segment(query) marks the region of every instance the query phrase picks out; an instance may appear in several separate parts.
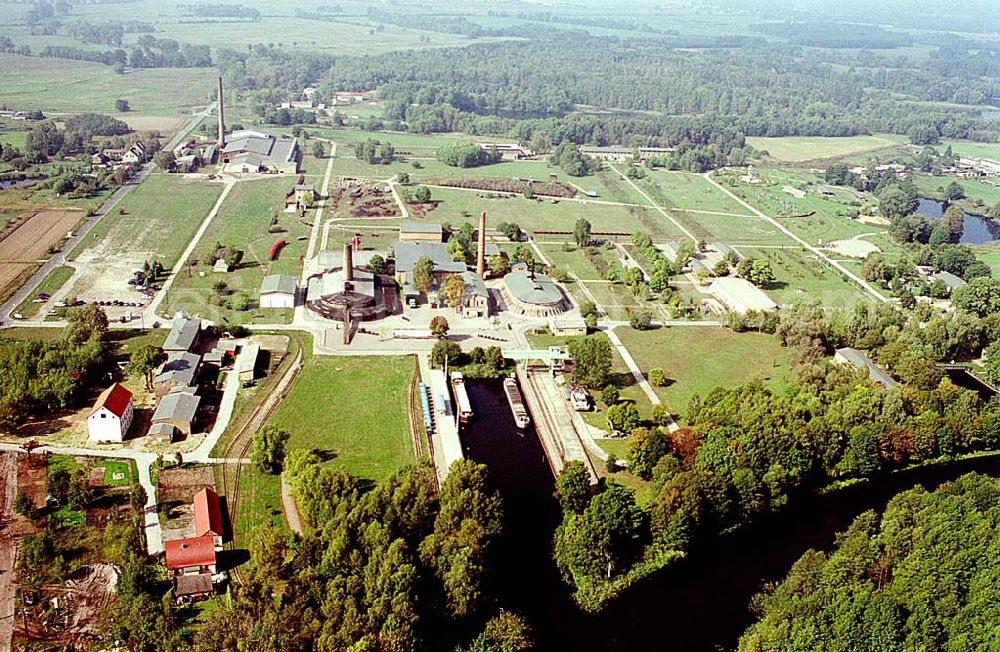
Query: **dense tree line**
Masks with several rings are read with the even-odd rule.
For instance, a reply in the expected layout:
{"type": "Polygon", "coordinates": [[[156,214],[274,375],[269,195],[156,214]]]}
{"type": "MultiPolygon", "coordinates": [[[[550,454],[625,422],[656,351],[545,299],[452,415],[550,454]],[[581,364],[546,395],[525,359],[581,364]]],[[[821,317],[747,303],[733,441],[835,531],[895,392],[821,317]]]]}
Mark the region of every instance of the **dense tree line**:
{"type": "Polygon", "coordinates": [[[846,531],[838,535],[836,548],[830,553],[809,550],[796,562],[782,582],[756,599],[759,620],[748,629],[738,643],[740,652],[819,650],[994,650],[1000,642],[996,625],[1000,620],[1000,556],[1000,481],[970,473],[931,492],[918,487],[894,496],[881,516],[871,510],[859,516],[846,531]]]}
{"type": "Polygon", "coordinates": [[[248,18],[255,20],[259,20],[260,16],[260,12],[255,8],[244,5],[227,3],[223,4],[198,3],[179,6],[194,16],[207,17],[248,18]]]}
{"type": "Polygon", "coordinates": [[[437,159],[447,165],[454,167],[469,168],[492,164],[501,161],[502,157],[495,148],[485,149],[474,142],[463,141],[449,144],[438,148],[436,155],[437,159]]]}
{"type": "Polygon", "coordinates": [[[820,56],[786,46],[750,46],[737,50],[678,51],[660,48],[640,40],[626,42],[586,36],[574,39],[538,39],[526,44],[481,44],[463,48],[387,54],[375,57],[338,59],[329,71],[331,89],[379,90],[394,107],[396,116],[427,131],[461,128],[472,133],[513,133],[515,126],[506,119],[521,118],[520,129],[528,132],[559,127],[532,121],[575,116],[580,124],[596,117],[592,133],[553,138],[598,144],[633,144],[633,135],[668,146],[684,141],[705,142],[724,131],[755,136],[812,135],[839,136],[881,132],[908,133],[916,126],[932,128],[943,137],[984,136],[998,129],[975,112],[891,101],[885,92],[902,93],[919,100],[948,101],[972,88],[984,97],[993,97],[996,81],[970,74],[945,74],[926,64],[905,62],[871,68],[838,68],[826,64],[820,56]],[[578,104],[659,113],[655,116],[629,114],[595,116],[574,111],[578,104]],[[684,133],[700,126],[701,134],[684,133]]]}
{"type": "Polygon", "coordinates": [[[70,310],[69,324],[62,339],[51,341],[19,340],[0,340],[0,428],[8,433],[24,423],[26,416],[36,416],[51,410],[76,406],[86,399],[88,390],[95,386],[105,372],[110,359],[104,339],[108,326],[107,318],[98,306],[87,306],[70,310]]]}
{"type": "MultiPolygon", "coordinates": [[[[249,640],[257,651],[351,650],[380,651],[452,648],[483,625],[495,609],[484,589],[493,542],[502,530],[501,499],[489,482],[484,467],[468,461],[455,462],[439,492],[431,467],[404,469],[367,492],[359,480],[328,466],[315,452],[295,451],[286,459],[285,472],[308,530],[301,538],[292,543],[273,528],[261,528],[251,547],[252,566],[242,573],[243,583],[233,589],[233,601],[214,610],[196,636],[195,649],[214,652],[242,650],[249,640]]],[[[512,643],[512,650],[527,650],[526,627],[521,619],[502,616],[489,620],[469,650],[509,649],[486,645],[512,643]]]]}
{"type": "Polygon", "coordinates": [[[752,25],[752,29],[767,35],[787,39],[792,43],[814,47],[854,49],[891,49],[911,46],[914,38],[906,32],[891,32],[878,26],[868,25],[826,22],[771,22],[752,25]]]}
{"type": "Polygon", "coordinates": [[[755,381],[730,389],[717,388],[705,397],[693,397],[687,411],[686,427],[670,433],[654,414],[652,426],[632,425],[628,441],[628,463],[633,472],[652,481],[656,495],[641,516],[629,517],[628,526],[619,519],[634,511],[626,489],[613,488],[616,517],[612,518],[603,504],[589,513],[575,509],[581,518],[567,516],[556,540],[557,560],[585,607],[594,608],[638,575],[684,553],[701,540],[752,520],[758,513],[779,509],[799,491],[811,490],[838,480],[870,477],[902,465],[981,450],[995,450],[1000,444],[1000,397],[985,401],[976,393],[957,387],[934,365],[938,362],[976,357],[985,345],[1000,340],[1000,319],[995,312],[982,319],[965,311],[940,316],[923,304],[907,314],[888,306],[860,306],[851,312],[828,315],[816,308],[798,307],[781,315],[753,314],[733,325],[739,330],[750,328],[775,333],[783,344],[793,349],[796,379],[793,389],[778,395],[755,381]],[[830,362],[832,350],[846,345],[868,350],[874,359],[906,384],[891,390],[872,383],[865,372],[830,362]],[[610,543],[599,551],[589,546],[600,533],[610,543]]]}

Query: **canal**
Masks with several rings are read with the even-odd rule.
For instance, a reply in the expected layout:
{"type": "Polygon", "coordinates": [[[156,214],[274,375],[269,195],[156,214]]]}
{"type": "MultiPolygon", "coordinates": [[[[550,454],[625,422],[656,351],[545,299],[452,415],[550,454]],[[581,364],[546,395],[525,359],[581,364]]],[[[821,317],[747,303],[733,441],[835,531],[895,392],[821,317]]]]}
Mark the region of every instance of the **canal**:
{"type": "Polygon", "coordinates": [[[553,494],[555,484],[534,430],[518,435],[499,383],[466,381],[475,416],[463,434],[467,457],[486,465],[504,498],[508,524],[505,538],[499,543],[492,590],[503,607],[523,614],[530,621],[541,651],[570,650],[577,652],[673,652],[731,650],[753,618],[747,607],[764,582],[780,580],[791,566],[808,548],[832,548],[835,533],[846,528],[857,515],[869,509],[883,510],[890,497],[917,484],[930,488],[972,470],[1000,477],[1000,458],[978,458],[896,473],[825,495],[805,494],[792,498],[790,507],[693,551],[687,558],[635,585],[595,616],[577,609],[551,558],[552,536],[561,516],[553,494]]]}

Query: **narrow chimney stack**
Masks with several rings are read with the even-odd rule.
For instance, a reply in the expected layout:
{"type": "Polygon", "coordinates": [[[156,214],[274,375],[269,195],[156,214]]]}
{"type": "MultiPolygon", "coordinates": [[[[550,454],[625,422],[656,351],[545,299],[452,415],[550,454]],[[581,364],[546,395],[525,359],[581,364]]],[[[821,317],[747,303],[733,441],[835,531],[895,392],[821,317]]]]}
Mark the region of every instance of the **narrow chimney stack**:
{"type": "Polygon", "coordinates": [[[220,156],[225,145],[225,132],[224,111],[223,88],[223,80],[220,75],[218,78],[217,100],[218,120],[218,149],[220,156]]]}
{"type": "Polygon", "coordinates": [[[486,236],[486,212],[484,210],[480,216],[477,253],[477,274],[481,277],[485,279],[486,271],[486,258],[485,254],[486,236]]]}
{"type": "Polygon", "coordinates": [[[353,266],[353,250],[350,243],[345,243],[343,249],[343,278],[346,283],[354,281],[353,266]]]}

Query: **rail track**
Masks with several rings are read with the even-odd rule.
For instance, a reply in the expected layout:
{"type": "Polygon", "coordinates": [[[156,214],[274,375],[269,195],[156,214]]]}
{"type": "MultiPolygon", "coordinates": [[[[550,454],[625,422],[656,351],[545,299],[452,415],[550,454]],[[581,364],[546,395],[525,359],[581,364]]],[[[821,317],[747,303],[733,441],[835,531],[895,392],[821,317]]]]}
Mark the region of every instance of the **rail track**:
{"type": "MultiPolygon", "coordinates": [[[[304,356],[302,347],[300,346],[291,365],[286,368],[269,394],[254,410],[230,440],[224,453],[224,460],[222,464],[223,490],[227,499],[228,513],[231,536],[229,543],[229,549],[235,549],[237,544],[236,517],[238,512],[240,492],[240,480],[243,463],[253,442],[252,435],[265,425],[288,392],[294,380],[302,369],[304,356]]],[[[240,583],[238,568],[233,568],[233,576],[235,583],[240,583]]]]}

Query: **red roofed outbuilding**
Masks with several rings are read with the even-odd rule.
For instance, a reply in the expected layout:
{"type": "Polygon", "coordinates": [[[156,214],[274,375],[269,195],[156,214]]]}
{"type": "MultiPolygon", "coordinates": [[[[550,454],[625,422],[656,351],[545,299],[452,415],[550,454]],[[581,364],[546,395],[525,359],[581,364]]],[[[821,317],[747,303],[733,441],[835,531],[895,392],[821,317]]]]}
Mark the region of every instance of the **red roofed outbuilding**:
{"type": "Polygon", "coordinates": [[[165,551],[166,567],[172,576],[198,574],[216,574],[216,556],[215,543],[212,536],[205,536],[165,541],[165,551]]]}
{"type": "Polygon", "coordinates": [[[223,540],[223,527],[218,494],[213,490],[206,487],[195,494],[193,502],[196,537],[212,537],[215,547],[221,547],[223,540]]]}
{"type": "Polygon", "coordinates": [[[133,419],[132,393],[120,384],[116,383],[100,394],[87,420],[88,440],[96,442],[119,442],[123,441],[133,419]]]}

